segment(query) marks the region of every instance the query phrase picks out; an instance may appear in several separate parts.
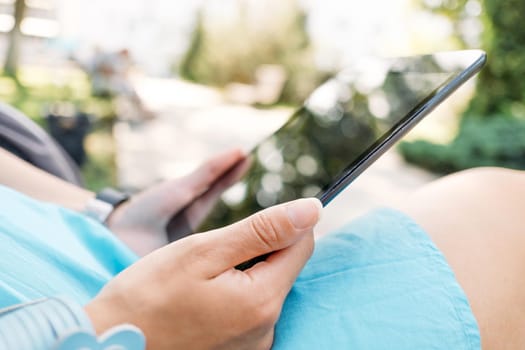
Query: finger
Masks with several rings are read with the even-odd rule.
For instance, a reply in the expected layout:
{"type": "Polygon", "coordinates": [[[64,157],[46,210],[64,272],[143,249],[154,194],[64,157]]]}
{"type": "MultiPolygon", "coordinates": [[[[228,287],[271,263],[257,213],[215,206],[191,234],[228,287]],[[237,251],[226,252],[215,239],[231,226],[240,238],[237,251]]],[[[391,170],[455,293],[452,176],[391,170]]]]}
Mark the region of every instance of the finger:
{"type": "Polygon", "coordinates": [[[310,231],[296,243],[271,255],[264,261],[245,271],[251,277],[254,282],[254,287],[258,290],[268,289],[264,286],[272,286],[272,290],[279,293],[280,300],[284,301],[298,276],[313,253],[314,245],[314,240],[313,231],[310,231]]]}
{"type": "Polygon", "coordinates": [[[191,228],[195,230],[209,213],[213,208],[224,191],[237,182],[244,176],[252,164],[251,159],[247,158],[238,163],[229,170],[202,195],[187,208],[186,212],[186,216],[191,228]]]}
{"type": "Polygon", "coordinates": [[[315,198],[302,199],[272,207],[259,212],[241,221],[229,226],[202,234],[199,238],[193,253],[188,256],[188,262],[194,269],[210,278],[214,277],[229,269],[255,257],[287,248],[311,231],[319,219],[322,206],[321,202],[315,198]]]}
{"type": "Polygon", "coordinates": [[[164,199],[154,205],[159,207],[161,213],[171,216],[185,207],[208,189],[214,181],[245,157],[243,153],[238,149],[234,149],[223,153],[210,159],[192,173],[184,177],[166,182],[149,190],[148,193],[155,193],[153,197],[157,201],[159,197],[164,199]]]}
{"type": "Polygon", "coordinates": [[[244,154],[238,149],[234,149],[220,154],[210,159],[190,174],[182,178],[177,185],[178,188],[181,184],[189,192],[190,192],[194,195],[199,195],[206,191],[208,188],[230,169],[244,158],[244,154]]]}

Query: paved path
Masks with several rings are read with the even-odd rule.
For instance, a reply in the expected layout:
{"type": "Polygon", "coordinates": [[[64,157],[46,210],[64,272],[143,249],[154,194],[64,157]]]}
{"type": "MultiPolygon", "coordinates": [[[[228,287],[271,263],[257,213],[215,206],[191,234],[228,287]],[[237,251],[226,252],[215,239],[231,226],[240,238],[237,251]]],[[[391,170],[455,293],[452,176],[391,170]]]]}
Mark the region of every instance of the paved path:
{"type": "MultiPolygon", "coordinates": [[[[228,104],[223,101],[221,95],[214,90],[173,80],[159,80],[149,79],[138,82],[138,89],[146,104],[154,107],[158,114],[156,120],[139,124],[120,122],[116,125],[114,131],[117,147],[118,178],[120,187],[131,189],[141,189],[161,179],[177,177],[190,171],[206,158],[222,150],[234,147],[250,148],[281,125],[292,112],[288,109],[257,110],[250,107],[228,104]]],[[[433,175],[406,164],[393,150],[386,154],[363,174],[325,209],[322,220],[317,229],[317,234],[323,234],[343,224],[350,219],[378,205],[388,205],[435,178],[433,175]]]]}

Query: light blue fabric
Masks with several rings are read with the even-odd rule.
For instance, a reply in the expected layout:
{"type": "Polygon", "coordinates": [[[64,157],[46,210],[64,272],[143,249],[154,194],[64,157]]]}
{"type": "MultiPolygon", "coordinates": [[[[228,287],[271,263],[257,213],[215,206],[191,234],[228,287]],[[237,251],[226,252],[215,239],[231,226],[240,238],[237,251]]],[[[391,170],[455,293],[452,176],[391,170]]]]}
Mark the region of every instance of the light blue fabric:
{"type": "Polygon", "coordinates": [[[0,185],[0,308],[49,296],[65,295],[82,304],[88,301],[115,275],[137,259],[136,255],[120,242],[103,226],[83,216],[57,206],[38,202],[0,185]]]}
{"type": "Polygon", "coordinates": [[[379,349],[426,350],[430,349],[479,350],[481,346],[478,326],[465,295],[446,261],[424,231],[405,215],[391,209],[379,209],[353,222],[336,233],[327,236],[317,242],[314,254],[295,284],[285,303],[275,334],[274,350],[361,349],[372,350],[379,349]]]}
{"type": "MultiPolygon", "coordinates": [[[[274,350],[371,349],[480,349],[479,330],[466,298],[444,258],[421,229],[408,218],[393,210],[383,209],[372,213],[354,222],[336,234],[331,234],[317,242],[315,253],[296,283],[286,301],[276,331],[274,350]]],[[[82,216],[56,206],[38,202],[0,186],[0,308],[48,296],[66,295],[82,304],[89,300],[116,274],[138,258],[101,225],[82,216]]]]}

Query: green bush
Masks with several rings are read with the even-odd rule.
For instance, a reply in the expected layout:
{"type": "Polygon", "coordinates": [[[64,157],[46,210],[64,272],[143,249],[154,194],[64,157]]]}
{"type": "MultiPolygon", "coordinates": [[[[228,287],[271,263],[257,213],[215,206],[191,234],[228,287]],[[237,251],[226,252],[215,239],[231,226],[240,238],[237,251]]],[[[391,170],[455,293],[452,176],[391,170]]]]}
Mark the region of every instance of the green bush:
{"type": "Polygon", "coordinates": [[[76,69],[65,69],[61,71],[61,76],[66,77],[63,83],[58,85],[53,78],[57,73],[56,69],[51,69],[44,67],[22,66],[18,73],[18,81],[0,71],[0,100],[17,108],[43,128],[48,127],[45,118],[46,110],[49,106],[58,102],[70,102],[84,112],[98,116],[88,138],[92,140],[87,144],[88,160],[82,169],[86,187],[95,191],[109,185],[115,185],[116,177],[116,169],[114,149],[111,136],[111,130],[115,115],[113,106],[111,101],[91,96],[88,77],[81,71],[76,69]]]}
{"type": "Polygon", "coordinates": [[[479,76],[476,94],[466,115],[476,115],[483,118],[511,114],[525,117],[525,32],[523,28],[523,13],[525,13],[525,1],[521,0],[453,0],[429,1],[421,0],[425,8],[439,15],[447,17],[453,25],[454,33],[463,48],[469,46],[463,37],[468,34],[464,28],[470,28],[463,22],[472,20],[467,11],[469,4],[479,2],[482,6],[482,12],[479,16],[484,28],[481,40],[482,46],[488,53],[489,61],[479,76]]]}
{"type": "MultiPolygon", "coordinates": [[[[436,172],[445,173],[472,167],[493,165],[519,169],[525,169],[525,34],[522,16],[525,11],[525,0],[483,0],[484,12],[482,16],[485,27],[483,38],[483,45],[488,54],[488,63],[479,76],[475,95],[463,117],[457,137],[449,145],[438,145],[423,141],[402,144],[400,148],[403,155],[407,160],[436,172]]],[[[441,7],[432,9],[439,13],[447,15],[454,21],[460,21],[465,10],[466,1],[443,0],[441,7]]]]}
{"type": "Polygon", "coordinates": [[[481,73],[479,77],[476,94],[467,113],[478,115],[482,117],[489,117],[509,114],[519,117],[525,117],[525,32],[523,28],[523,13],[525,13],[525,0],[484,0],[485,18],[484,46],[489,55],[489,60],[487,65],[481,73]]]}
{"type": "Polygon", "coordinates": [[[444,145],[435,144],[425,141],[405,142],[400,145],[401,152],[407,160],[431,171],[444,174],[479,166],[498,166],[516,169],[525,169],[525,120],[512,117],[500,116],[494,116],[490,118],[468,117],[464,119],[457,137],[450,144],[444,145]]]}

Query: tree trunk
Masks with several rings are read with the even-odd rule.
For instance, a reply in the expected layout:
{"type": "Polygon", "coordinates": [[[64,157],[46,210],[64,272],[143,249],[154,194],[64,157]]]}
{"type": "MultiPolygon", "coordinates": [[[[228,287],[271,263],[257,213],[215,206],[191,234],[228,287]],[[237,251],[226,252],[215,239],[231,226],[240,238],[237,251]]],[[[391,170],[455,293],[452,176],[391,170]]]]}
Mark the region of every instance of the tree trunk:
{"type": "Polygon", "coordinates": [[[22,38],[21,29],[21,24],[24,17],[26,7],[25,0],[16,0],[15,5],[15,9],[14,13],[15,21],[14,26],[9,35],[8,40],[9,40],[6,57],[4,68],[5,74],[12,76],[16,76],[17,71],[18,67],[18,60],[19,56],[20,44],[22,38]]]}

